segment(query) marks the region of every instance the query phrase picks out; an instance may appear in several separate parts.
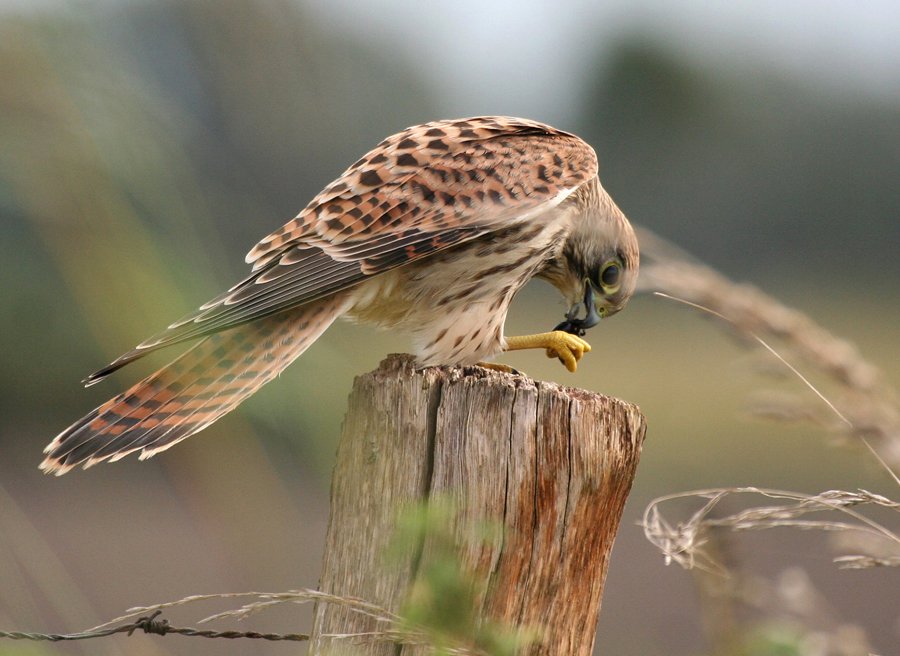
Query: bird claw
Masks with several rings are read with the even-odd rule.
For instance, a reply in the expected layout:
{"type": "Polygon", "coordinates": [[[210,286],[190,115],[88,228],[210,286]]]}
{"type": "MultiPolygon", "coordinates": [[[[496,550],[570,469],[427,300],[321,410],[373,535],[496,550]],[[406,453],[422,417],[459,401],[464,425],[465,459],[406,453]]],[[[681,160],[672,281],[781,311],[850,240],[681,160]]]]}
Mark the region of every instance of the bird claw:
{"type": "Polygon", "coordinates": [[[488,369],[504,373],[516,375],[520,375],[520,372],[511,366],[499,363],[487,362],[478,362],[477,366],[488,369]]]}
{"type": "Polygon", "coordinates": [[[577,335],[557,330],[547,334],[549,343],[545,351],[548,358],[558,358],[570,372],[575,372],[577,368],[577,362],[583,357],[584,353],[591,350],[591,345],[577,335]]]}

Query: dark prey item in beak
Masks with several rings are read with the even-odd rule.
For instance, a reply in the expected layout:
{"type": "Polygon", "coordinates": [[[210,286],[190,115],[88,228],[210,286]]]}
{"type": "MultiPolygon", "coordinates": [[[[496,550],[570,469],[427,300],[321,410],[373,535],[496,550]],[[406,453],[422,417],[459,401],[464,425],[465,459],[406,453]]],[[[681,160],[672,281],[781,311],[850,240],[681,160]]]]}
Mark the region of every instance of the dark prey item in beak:
{"type": "Polygon", "coordinates": [[[581,337],[585,336],[586,330],[598,324],[601,318],[595,307],[593,287],[587,280],[585,283],[585,294],[582,302],[574,306],[570,310],[566,315],[566,321],[560,323],[553,329],[556,331],[563,331],[581,337]],[[586,309],[586,317],[578,320],[577,316],[582,306],[586,309]]]}

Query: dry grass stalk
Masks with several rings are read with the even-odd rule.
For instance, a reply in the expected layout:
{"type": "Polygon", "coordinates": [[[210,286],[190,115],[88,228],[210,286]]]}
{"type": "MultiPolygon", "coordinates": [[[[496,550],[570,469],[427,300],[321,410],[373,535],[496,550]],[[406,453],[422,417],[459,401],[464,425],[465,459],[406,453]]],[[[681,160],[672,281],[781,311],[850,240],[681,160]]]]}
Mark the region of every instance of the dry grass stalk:
{"type": "MultiPolygon", "coordinates": [[[[824,404],[808,393],[803,396],[772,392],[760,397],[750,411],[758,417],[784,421],[811,421],[844,438],[856,438],[864,443],[899,484],[895,471],[900,468],[900,403],[897,391],[889,385],[879,369],[862,358],[853,345],[830,334],[801,313],[787,307],[752,286],[736,284],[646,230],[639,234],[645,259],[639,289],[674,296],[720,317],[723,327],[751,347],[764,346],[783,362],[776,362],[765,352],[770,374],[793,372],[816,393],[824,404]],[[820,378],[828,388],[827,396],[818,391],[782,354],[820,378]],[[769,341],[778,345],[777,352],[769,346],[769,341]]],[[[857,551],[858,555],[844,555],[835,560],[844,568],[900,566],[897,534],[849,508],[868,503],[897,510],[897,503],[865,491],[851,492],[829,491],[816,496],[752,488],[736,488],[690,492],[657,499],[648,506],[644,521],[646,536],[663,551],[667,562],[675,561],[683,566],[722,570],[702,549],[707,529],[728,526],[734,531],[782,526],[843,532],[854,537],[854,545],[847,540],[831,542],[842,552],[857,551]],[[793,501],[791,505],[753,508],[723,519],[709,519],[709,514],[723,496],[739,492],[754,492],[793,501]],[[671,499],[691,496],[706,498],[708,503],[685,522],[673,525],[662,517],[657,505],[671,499]],[[856,523],[800,519],[805,513],[836,509],[852,515],[856,523]]]]}
{"type": "Polygon", "coordinates": [[[198,621],[202,624],[215,620],[229,618],[244,619],[266,608],[284,603],[300,603],[321,602],[338,604],[375,618],[380,621],[393,622],[399,618],[381,608],[359,599],[338,597],[314,590],[302,589],[278,593],[256,592],[207,594],[205,595],[192,595],[175,601],[147,606],[139,606],[128,609],[126,613],[89,630],[97,631],[156,611],[209,600],[253,597],[259,600],[245,605],[240,608],[216,614],[198,621]]]}
{"type": "Polygon", "coordinates": [[[802,365],[805,371],[817,374],[828,384],[828,400],[833,403],[838,416],[846,418],[848,423],[840,422],[829,409],[811,397],[805,398],[771,394],[750,410],[759,417],[788,421],[812,421],[841,436],[865,439],[892,470],[900,469],[900,396],[876,366],[862,358],[855,346],[829,333],[800,312],[789,308],[752,286],[734,283],[708,267],[696,262],[679,250],[646,230],[640,232],[643,260],[639,290],[647,292],[661,292],[702,306],[725,317],[724,327],[748,345],[757,348],[756,337],[778,345],[778,352],[802,365]]]}
{"type": "Polygon", "coordinates": [[[873,558],[869,555],[842,556],[834,560],[843,568],[862,568],[869,561],[878,560],[871,566],[883,566],[894,560],[900,566],[900,536],[854,509],[862,505],[874,505],[900,512],[900,505],[882,496],[862,490],[856,492],[830,491],[814,496],[791,492],[751,487],[706,489],[669,495],[655,499],[645,510],[642,525],[647,539],[661,550],[667,563],[675,562],[687,569],[696,567],[723,574],[728,573],[706,548],[708,531],[712,529],[727,528],[735,531],[767,529],[779,527],[853,532],[861,549],[864,545],[861,536],[870,536],[883,545],[887,542],[892,544],[896,556],[873,558]],[[723,517],[713,517],[712,513],[723,498],[735,494],[756,494],[790,503],[751,508],[723,517]],[[665,519],[660,511],[660,505],[667,502],[691,497],[705,499],[706,503],[685,521],[674,524],[665,519]],[[841,521],[804,518],[807,514],[834,511],[845,514],[852,521],[841,521]]]}

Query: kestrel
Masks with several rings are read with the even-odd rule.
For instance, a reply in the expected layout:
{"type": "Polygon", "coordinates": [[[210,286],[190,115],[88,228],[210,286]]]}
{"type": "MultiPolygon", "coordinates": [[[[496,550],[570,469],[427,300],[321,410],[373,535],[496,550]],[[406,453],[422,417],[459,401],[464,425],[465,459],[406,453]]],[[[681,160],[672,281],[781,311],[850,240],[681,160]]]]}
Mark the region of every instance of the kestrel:
{"type": "Polygon", "coordinates": [[[208,426],[276,376],[315,341],[338,316],[409,334],[420,365],[476,364],[511,349],[542,348],[572,370],[589,346],[582,338],[585,329],[621,310],[634,291],[639,263],[638,244],[629,222],[600,185],[594,149],[576,136],[534,121],[505,117],[480,117],[415,125],[383,141],[316,196],[297,217],[259,242],[245,258],[253,267],[249,277],[89,377],[88,386],[153,350],[197,338],[203,338],[178,359],[99,407],[64,431],[47,447],[41,469],[60,475],[80,463],[87,467],[106,459],[114,461],[136,450],[146,459],[208,426]],[[516,293],[535,275],[560,289],[570,307],[565,321],[546,334],[507,338],[502,331],[509,306],[516,293]]]}

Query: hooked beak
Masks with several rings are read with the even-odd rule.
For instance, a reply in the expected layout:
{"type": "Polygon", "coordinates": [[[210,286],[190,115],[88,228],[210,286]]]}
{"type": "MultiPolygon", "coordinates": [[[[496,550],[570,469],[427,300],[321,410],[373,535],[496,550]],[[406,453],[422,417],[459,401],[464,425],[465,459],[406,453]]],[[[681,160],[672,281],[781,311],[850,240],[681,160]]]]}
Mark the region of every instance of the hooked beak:
{"type": "Polygon", "coordinates": [[[563,331],[580,337],[586,335],[586,330],[595,326],[600,322],[601,316],[598,312],[595,305],[593,288],[590,282],[586,280],[583,300],[570,308],[566,315],[566,321],[562,322],[553,329],[563,331]],[[582,319],[577,318],[583,306],[585,310],[586,316],[582,319]]]}

